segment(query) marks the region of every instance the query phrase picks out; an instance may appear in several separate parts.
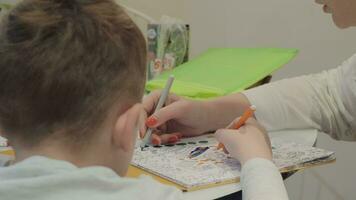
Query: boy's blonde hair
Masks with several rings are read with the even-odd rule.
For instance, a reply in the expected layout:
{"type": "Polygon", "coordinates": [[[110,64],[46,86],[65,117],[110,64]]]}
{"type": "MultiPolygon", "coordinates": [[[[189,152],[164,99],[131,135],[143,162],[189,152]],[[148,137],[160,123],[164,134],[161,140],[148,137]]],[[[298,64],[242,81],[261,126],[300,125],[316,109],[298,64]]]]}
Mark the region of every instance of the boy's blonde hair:
{"type": "Polygon", "coordinates": [[[116,103],[120,101],[120,107],[124,109],[141,100],[144,86],[146,69],[146,47],[143,35],[121,7],[111,0],[24,0],[5,16],[1,25],[0,38],[0,126],[4,134],[12,142],[20,143],[27,146],[38,145],[42,140],[59,133],[70,141],[85,142],[98,128],[107,116],[108,112],[116,103]]]}

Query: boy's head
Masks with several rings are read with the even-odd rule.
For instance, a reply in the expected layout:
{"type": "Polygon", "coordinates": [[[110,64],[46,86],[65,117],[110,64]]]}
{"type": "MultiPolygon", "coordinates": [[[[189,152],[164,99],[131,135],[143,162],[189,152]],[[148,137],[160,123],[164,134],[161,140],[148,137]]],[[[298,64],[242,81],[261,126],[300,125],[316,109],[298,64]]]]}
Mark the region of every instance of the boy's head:
{"type": "MultiPolygon", "coordinates": [[[[5,16],[0,28],[0,123],[1,131],[15,147],[18,152],[35,151],[41,155],[41,149],[50,149],[61,145],[69,151],[75,150],[79,152],[88,151],[95,145],[99,148],[103,145],[114,154],[106,156],[114,158],[124,154],[126,161],[131,157],[134,136],[133,131],[140,111],[139,106],[133,106],[142,100],[145,78],[146,50],[145,41],[140,31],[123,10],[113,0],[24,0],[5,16]]],[[[114,164],[114,160],[107,160],[97,162],[109,166],[118,171],[124,171],[114,164]]],[[[108,152],[99,149],[103,154],[108,152]]]]}

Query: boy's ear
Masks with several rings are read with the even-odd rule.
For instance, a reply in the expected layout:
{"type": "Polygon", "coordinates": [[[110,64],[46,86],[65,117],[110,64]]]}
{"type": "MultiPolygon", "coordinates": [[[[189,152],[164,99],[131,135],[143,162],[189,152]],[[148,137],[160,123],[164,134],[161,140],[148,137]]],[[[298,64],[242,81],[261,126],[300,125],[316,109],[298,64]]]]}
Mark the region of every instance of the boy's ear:
{"type": "Polygon", "coordinates": [[[136,140],[137,135],[136,132],[137,132],[136,127],[137,126],[142,106],[141,104],[136,104],[123,113],[119,116],[118,116],[116,121],[115,126],[113,129],[112,137],[112,141],[115,146],[120,148],[124,151],[127,152],[131,151],[133,147],[136,140]]]}

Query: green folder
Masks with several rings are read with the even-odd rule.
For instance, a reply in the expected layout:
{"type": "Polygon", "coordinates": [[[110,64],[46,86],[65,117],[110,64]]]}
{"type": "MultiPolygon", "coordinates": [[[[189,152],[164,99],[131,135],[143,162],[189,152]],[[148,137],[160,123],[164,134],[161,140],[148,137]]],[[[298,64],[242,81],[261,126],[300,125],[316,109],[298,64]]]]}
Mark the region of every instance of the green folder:
{"type": "Polygon", "coordinates": [[[203,54],[188,62],[183,64],[171,71],[166,72],[160,75],[146,84],[146,90],[151,91],[164,88],[167,78],[171,75],[175,75],[175,80],[170,92],[183,96],[193,98],[203,99],[221,96],[241,91],[247,88],[267,76],[287,63],[297,55],[298,49],[266,48],[214,48],[208,50],[203,54]]]}

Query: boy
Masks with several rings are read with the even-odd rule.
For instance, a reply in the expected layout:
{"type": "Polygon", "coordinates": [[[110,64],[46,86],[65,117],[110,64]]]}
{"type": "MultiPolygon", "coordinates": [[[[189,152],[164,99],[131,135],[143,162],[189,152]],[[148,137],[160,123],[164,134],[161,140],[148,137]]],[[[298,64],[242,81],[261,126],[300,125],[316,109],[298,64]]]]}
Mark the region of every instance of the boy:
{"type": "MultiPolygon", "coordinates": [[[[115,200],[122,199],[182,199],[182,192],[174,188],[162,185],[146,177],[135,179],[124,178],[132,157],[138,126],[145,125],[140,122],[144,112],[140,103],[142,98],[145,79],[146,53],[145,41],[139,30],[121,8],[111,0],[27,0],[22,2],[5,17],[0,30],[0,81],[2,85],[0,89],[0,131],[10,141],[16,152],[16,160],[13,166],[0,169],[0,199],[13,200],[24,199],[28,200],[95,199],[115,200]]],[[[251,119],[244,128],[253,133],[241,135],[240,139],[228,142],[235,145],[235,150],[229,152],[242,162],[252,155],[271,160],[272,156],[268,143],[265,139],[265,131],[251,119]],[[250,150],[243,144],[252,144],[260,149],[250,150]]]]}
{"type": "Polygon", "coordinates": [[[139,30],[122,9],[113,0],[26,0],[17,5],[3,20],[0,36],[0,119],[1,133],[8,138],[16,152],[16,160],[13,166],[0,169],[0,198],[5,200],[78,199],[90,200],[95,199],[179,199],[182,193],[174,188],[161,185],[148,178],[134,179],[122,178],[126,173],[132,155],[136,137],[136,129],[142,109],[140,103],[143,93],[145,77],[146,55],[145,41],[139,30]]]}

